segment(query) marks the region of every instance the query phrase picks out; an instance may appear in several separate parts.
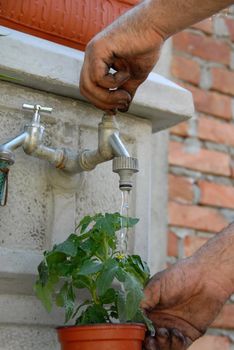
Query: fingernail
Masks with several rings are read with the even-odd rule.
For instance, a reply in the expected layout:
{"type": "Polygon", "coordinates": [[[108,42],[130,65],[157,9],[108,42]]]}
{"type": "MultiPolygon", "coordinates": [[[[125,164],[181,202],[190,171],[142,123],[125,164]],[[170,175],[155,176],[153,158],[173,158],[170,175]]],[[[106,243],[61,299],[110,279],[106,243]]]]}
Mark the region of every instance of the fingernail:
{"type": "Polygon", "coordinates": [[[183,343],[185,342],[185,340],[183,334],[176,329],[172,329],[171,334],[172,332],[172,336],[174,336],[180,341],[183,343]]]}
{"type": "Polygon", "coordinates": [[[156,331],[157,335],[160,337],[169,337],[169,333],[167,329],[165,328],[158,328],[156,331]]]}

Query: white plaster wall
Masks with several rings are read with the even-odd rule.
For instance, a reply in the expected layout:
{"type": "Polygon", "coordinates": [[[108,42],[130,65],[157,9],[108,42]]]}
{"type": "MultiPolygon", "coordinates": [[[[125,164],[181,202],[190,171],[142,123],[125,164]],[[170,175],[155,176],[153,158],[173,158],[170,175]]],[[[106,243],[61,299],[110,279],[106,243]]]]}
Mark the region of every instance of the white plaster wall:
{"type": "MultiPolygon", "coordinates": [[[[21,349],[56,349],[56,343],[53,330],[49,330],[48,325],[55,324],[62,324],[63,318],[56,313],[49,317],[33,296],[32,286],[37,262],[42,251],[50,247],[52,243],[64,240],[73,229],[83,215],[99,212],[112,212],[119,211],[121,196],[118,187],[118,175],[112,173],[112,162],[100,165],[91,172],[75,176],[70,182],[70,176],[50,167],[46,162],[26,155],[21,148],[15,152],[16,161],[9,171],[9,199],[6,207],[0,208],[0,326],[2,330],[0,337],[0,350],[21,349]],[[26,271],[23,264],[20,274],[14,264],[18,264],[28,256],[27,265],[34,251],[32,271],[26,271]],[[12,334],[11,342],[1,340],[4,334],[12,334]],[[36,334],[36,339],[31,339],[32,334],[36,334]],[[20,329],[15,326],[20,324],[20,329]]],[[[1,115],[0,136],[0,142],[15,136],[31,118],[31,113],[20,111],[23,103],[37,103],[54,108],[53,115],[41,118],[46,128],[45,141],[47,145],[73,148],[89,148],[94,149],[97,145],[97,127],[103,113],[83,102],[46,93],[9,83],[0,82],[0,111],[1,115]]],[[[131,249],[139,253],[144,259],[148,259],[148,246],[149,218],[147,214],[150,210],[150,178],[151,136],[152,130],[150,120],[129,116],[118,116],[122,138],[132,155],[138,157],[140,165],[140,173],[135,178],[136,185],[131,201],[131,213],[141,218],[135,233],[135,239],[130,239],[131,249]]]]}

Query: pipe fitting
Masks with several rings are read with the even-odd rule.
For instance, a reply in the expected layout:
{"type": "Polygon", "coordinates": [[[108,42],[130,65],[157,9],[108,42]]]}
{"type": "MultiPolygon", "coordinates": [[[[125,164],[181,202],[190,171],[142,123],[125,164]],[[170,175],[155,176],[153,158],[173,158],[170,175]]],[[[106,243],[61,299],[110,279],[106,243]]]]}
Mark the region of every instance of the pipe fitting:
{"type": "Polygon", "coordinates": [[[125,191],[129,191],[132,189],[133,185],[133,174],[139,171],[138,162],[137,158],[121,156],[122,157],[115,157],[113,160],[113,172],[118,173],[120,178],[119,181],[119,186],[120,190],[125,191]]]}

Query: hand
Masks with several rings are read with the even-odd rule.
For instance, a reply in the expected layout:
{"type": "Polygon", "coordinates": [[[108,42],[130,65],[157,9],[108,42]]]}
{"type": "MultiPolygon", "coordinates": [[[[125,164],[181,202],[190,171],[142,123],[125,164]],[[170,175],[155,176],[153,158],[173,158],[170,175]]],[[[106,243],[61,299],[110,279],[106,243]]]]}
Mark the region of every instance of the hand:
{"type": "Polygon", "coordinates": [[[150,336],[146,337],[143,348],[145,350],[186,350],[192,343],[192,341],[187,337],[186,337],[180,332],[176,329],[172,329],[168,330],[165,328],[157,328],[156,332],[154,337],[150,336]]]}
{"type": "Polygon", "coordinates": [[[93,38],[88,45],[85,54],[85,58],[81,73],[80,82],[80,93],[97,107],[104,110],[119,110],[124,112],[128,110],[130,104],[138,87],[147,77],[153,68],[158,59],[160,50],[163,40],[161,36],[150,27],[150,10],[146,11],[143,5],[140,5],[121,17],[110,26],[93,38]],[[110,73],[110,68],[114,69],[116,73],[110,73]]]}
{"type": "Polygon", "coordinates": [[[199,259],[199,255],[194,255],[193,257],[182,260],[168,269],[155,275],[150,281],[145,289],[145,298],[142,302],[141,306],[146,312],[149,318],[153,321],[156,331],[155,338],[147,337],[145,344],[145,350],[185,350],[198,338],[203,335],[218,313],[229,296],[229,292],[222,286],[226,286],[221,279],[217,281],[213,276],[211,271],[209,265],[199,259]]]}

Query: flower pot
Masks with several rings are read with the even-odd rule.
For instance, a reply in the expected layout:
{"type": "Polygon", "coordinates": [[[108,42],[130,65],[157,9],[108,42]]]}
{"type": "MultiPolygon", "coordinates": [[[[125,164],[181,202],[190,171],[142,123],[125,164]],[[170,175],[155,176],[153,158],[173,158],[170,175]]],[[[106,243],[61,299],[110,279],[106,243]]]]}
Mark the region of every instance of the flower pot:
{"type": "Polygon", "coordinates": [[[64,350],[142,350],[142,343],[144,339],[145,335],[146,327],[142,324],[97,324],[93,325],[82,326],[68,327],[57,328],[60,344],[61,342],[61,349],[64,350]]]}
{"type": "Polygon", "coordinates": [[[22,0],[0,0],[0,25],[5,26],[58,43],[78,49],[83,50],[90,39],[97,33],[109,24],[116,18],[139,2],[139,0],[32,0],[28,1],[22,0]]]}

